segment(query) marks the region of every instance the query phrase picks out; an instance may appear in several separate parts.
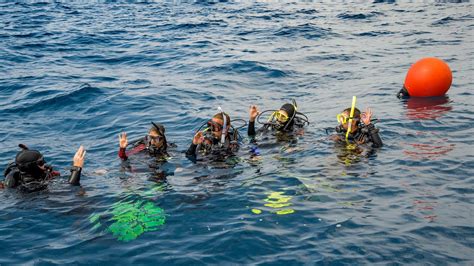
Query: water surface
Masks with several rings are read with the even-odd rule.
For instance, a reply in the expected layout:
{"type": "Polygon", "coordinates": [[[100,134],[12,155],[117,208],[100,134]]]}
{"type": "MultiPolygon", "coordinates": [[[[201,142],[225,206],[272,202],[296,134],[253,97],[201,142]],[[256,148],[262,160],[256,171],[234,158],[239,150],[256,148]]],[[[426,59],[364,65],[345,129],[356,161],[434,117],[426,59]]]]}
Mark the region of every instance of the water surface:
{"type": "Polygon", "coordinates": [[[192,3],[0,3],[0,162],[3,167],[16,155],[18,142],[42,150],[48,160],[66,175],[75,149],[82,143],[88,150],[81,189],[68,187],[64,178],[56,180],[46,192],[24,195],[8,190],[0,192],[0,264],[118,264],[210,264],[234,263],[269,264],[354,264],[391,263],[474,264],[474,239],[473,216],[474,203],[473,71],[473,19],[471,3],[400,3],[393,1],[376,1],[372,3],[192,3]],[[181,153],[188,148],[194,131],[222,106],[234,118],[247,119],[248,105],[257,103],[262,110],[276,108],[294,97],[302,111],[309,116],[311,124],[296,145],[282,144],[262,147],[260,161],[251,160],[247,139],[233,168],[191,163],[181,153]],[[150,126],[150,120],[166,124],[168,139],[178,144],[169,161],[173,173],[165,183],[156,182],[150,172],[127,173],[120,170],[117,134],[123,130],[133,138],[142,136],[150,126]],[[357,95],[359,108],[373,107],[385,146],[372,156],[364,156],[336,147],[329,139],[324,129],[335,126],[337,113],[350,105],[352,95],[357,95]],[[395,96],[402,84],[407,70],[417,59],[433,55],[445,60],[453,70],[453,85],[447,96],[441,99],[400,101],[395,96]],[[114,216],[130,213],[117,208],[125,203],[142,210],[154,205],[154,226],[148,227],[132,214],[126,219],[138,229],[135,239],[126,239],[111,232],[114,216]]]}

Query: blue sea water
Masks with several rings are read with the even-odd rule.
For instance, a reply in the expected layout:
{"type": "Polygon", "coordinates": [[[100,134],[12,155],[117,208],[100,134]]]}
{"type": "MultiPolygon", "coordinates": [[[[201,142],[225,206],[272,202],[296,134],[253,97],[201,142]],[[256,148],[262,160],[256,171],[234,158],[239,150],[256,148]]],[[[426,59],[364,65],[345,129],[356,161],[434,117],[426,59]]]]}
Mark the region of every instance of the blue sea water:
{"type": "Polygon", "coordinates": [[[196,1],[171,2],[125,1],[87,2],[20,2],[0,1],[0,170],[15,157],[18,142],[43,151],[47,161],[64,173],[46,191],[27,195],[9,190],[0,191],[0,264],[60,265],[67,264],[256,264],[260,265],[327,264],[474,264],[474,156],[473,103],[474,69],[473,6],[469,1],[425,2],[374,1],[340,2],[218,2],[196,1]],[[251,160],[247,139],[233,167],[189,162],[183,155],[196,129],[222,106],[233,118],[248,119],[248,106],[256,103],[262,110],[276,108],[293,98],[297,100],[300,111],[308,115],[311,123],[296,144],[284,143],[262,146],[260,160],[251,160]],[[125,130],[131,138],[142,137],[150,126],[150,121],[164,123],[169,140],[177,144],[169,161],[173,173],[163,182],[158,182],[146,171],[132,173],[122,171],[118,156],[118,134],[125,130]],[[336,124],[336,114],[350,105],[352,95],[357,95],[359,108],[373,107],[385,146],[374,155],[362,156],[335,146],[324,130],[336,124]],[[453,71],[453,83],[447,98],[398,100],[395,95],[402,85],[408,68],[419,59],[430,55],[447,61],[453,71]],[[151,202],[163,211],[164,222],[130,240],[121,239],[109,229],[115,207],[123,202],[151,202]],[[81,143],[87,148],[87,158],[80,188],[67,186],[66,177],[74,152],[81,143]]]}

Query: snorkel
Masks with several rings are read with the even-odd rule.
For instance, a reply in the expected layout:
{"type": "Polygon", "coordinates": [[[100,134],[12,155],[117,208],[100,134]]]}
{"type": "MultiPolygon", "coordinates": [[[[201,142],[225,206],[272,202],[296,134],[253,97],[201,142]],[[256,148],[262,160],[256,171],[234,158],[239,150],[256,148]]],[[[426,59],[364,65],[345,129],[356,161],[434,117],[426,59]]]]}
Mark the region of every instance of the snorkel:
{"type": "Polygon", "coordinates": [[[297,113],[297,105],[295,100],[293,98],[292,100],[292,104],[293,108],[294,108],[292,117],[287,121],[283,129],[284,130],[286,130],[290,124],[292,124],[297,113]]]}
{"type": "Polygon", "coordinates": [[[222,115],[223,119],[223,125],[221,137],[220,144],[221,142],[221,146],[225,144],[226,137],[227,133],[227,120],[225,114],[220,106],[219,105],[218,110],[222,115]]]}
{"type": "Polygon", "coordinates": [[[345,137],[347,142],[348,142],[348,138],[350,133],[352,129],[352,123],[355,109],[356,101],[356,96],[353,96],[352,100],[352,104],[350,112],[348,128],[345,137]]]}

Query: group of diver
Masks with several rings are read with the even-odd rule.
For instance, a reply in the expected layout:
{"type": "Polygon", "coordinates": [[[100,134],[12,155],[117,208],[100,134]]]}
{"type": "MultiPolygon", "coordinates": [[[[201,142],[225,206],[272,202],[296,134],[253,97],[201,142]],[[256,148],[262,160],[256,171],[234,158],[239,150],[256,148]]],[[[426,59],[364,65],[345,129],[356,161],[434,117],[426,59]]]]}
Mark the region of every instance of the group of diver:
{"type": "MultiPolygon", "coordinates": [[[[237,128],[232,125],[231,117],[219,107],[218,113],[199,128],[185,154],[191,161],[195,162],[201,158],[209,157],[216,158],[224,156],[234,156],[241,146],[241,138],[237,128]]],[[[38,191],[46,188],[49,181],[60,175],[52,166],[47,165],[43,156],[39,151],[29,149],[25,144],[19,144],[21,149],[17,154],[14,161],[8,165],[4,172],[5,179],[0,182],[0,188],[13,188],[28,192],[38,191]]],[[[257,139],[261,136],[271,134],[294,136],[303,135],[305,125],[309,125],[308,117],[299,111],[295,100],[290,103],[286,103],[276,110],[259,111],[257,106],[252,105],[249,110],[249,117],[247,133],[251,143],[257,145],[257,139]],[[261,128],[255,130],[255,122],[262,124],[261,128]],[[268,118],[262,122],[265,113],[269,114],[268,118]]],[[[369,107],[363,113],[353,105],[351,108],[347,108],[337,115],[338,124],[332,137],[337,142],[342,142],[378,148],[383,145],[379,132],[372,122],[372,111],[369,107]]],[[[168,148],[176,145],[168,143],[165,133],[165,127],[161,124],[152,122],[152,126],[145,136],[129,144],[126,132],[119,133],[119,149],[118,156],[122,162],[128,162],[130,157],[140,153],[143,153],[159,161],[166,161],[169,157],[168,148]]],[[[79,185],[86,152],[83,146],[80,146],[73,158],[73,164],[68,182],[72,185],[79,185]]]]}

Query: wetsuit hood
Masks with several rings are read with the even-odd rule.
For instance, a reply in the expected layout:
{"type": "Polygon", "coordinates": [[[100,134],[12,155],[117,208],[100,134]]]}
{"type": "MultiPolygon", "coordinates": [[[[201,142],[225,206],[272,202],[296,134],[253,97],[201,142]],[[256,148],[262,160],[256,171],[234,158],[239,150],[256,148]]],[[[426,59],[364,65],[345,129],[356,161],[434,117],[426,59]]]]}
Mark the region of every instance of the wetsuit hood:
{"type": "Polygon", "coordinates": [[[17,167],[20,172],[22,183],[26,184],[36,180],[43,180],[47,175],[46,171],[40,168],[40,166],[45,164],[44,157],[39,151],[35,150],[29,150],[25,145],[21,144],[19,145],[22,149],[22,151],[18,152],[15,159],[15,163],[17,167]]]}
{"type": "Polygon", "coordinates": [[[30,174],[36,171],[37,169],[40,170],[38,166],[38,162],[44,162],[43,156],[39,151],[35,150],[22,150],[16,155],[15,162],[18,168],[21,172],[30,173],[30,174]]]}
{"type": "Polygon", "coordinates": [[[287,103],[283,105],[282,105],[280,109],[281,110],[285,111],[288,115],[288,120],[283,124],[284,128],[284,129],[288,129],[292,127],[294,123],[294,119],[296,112],[295,107],[293,104],[287,103]]]}
{"type": "Polygon", "coordinates": [[[289,119],[290,119],[294,116],[296,111],[294,105],[287,103],[283,105],[282,105],[280,109],[280,110],[284,110],[288,115],[289,119]]]}

